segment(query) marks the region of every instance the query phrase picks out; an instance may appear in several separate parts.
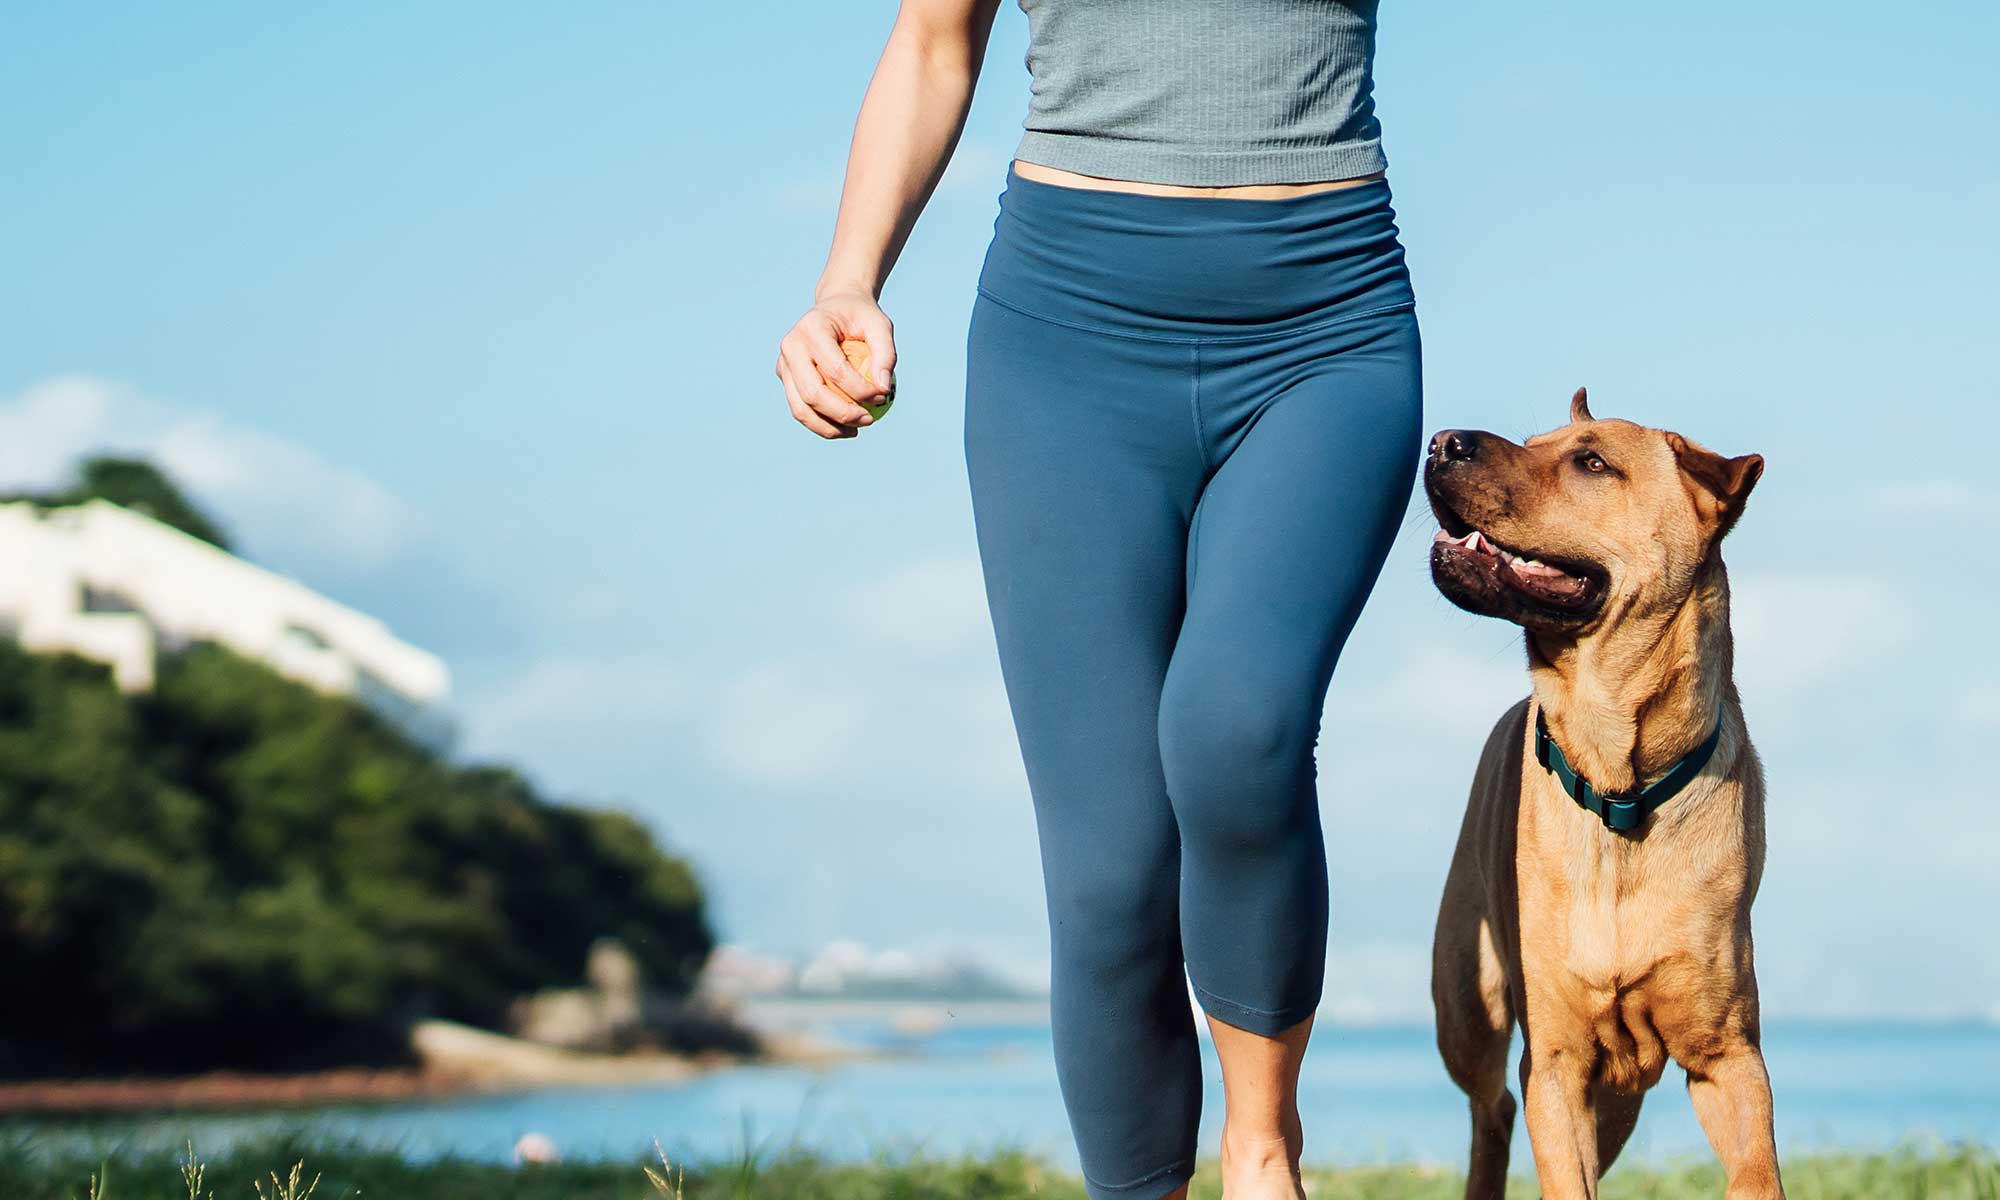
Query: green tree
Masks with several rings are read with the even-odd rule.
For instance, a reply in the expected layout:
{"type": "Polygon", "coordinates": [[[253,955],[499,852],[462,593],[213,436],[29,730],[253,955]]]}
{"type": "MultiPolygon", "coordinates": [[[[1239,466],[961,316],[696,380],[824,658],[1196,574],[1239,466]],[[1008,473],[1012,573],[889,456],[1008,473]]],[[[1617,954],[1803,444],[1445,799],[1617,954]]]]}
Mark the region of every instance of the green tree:
{"type": "Polygon", "coordinates": [[[82,460],[77,467],[75,482],[52,493],[25,493],[10,495],[5,499],[28,499],[49,508],[76,505],[92,499],[103,499],[144,514],[225,550],[231,547],[219,525],[199,509],[163,472],[144,460],[99,455],[82,460]]]}
{"type": "Polygon", "coordinates": [[[552,805],[509,770],[447,764],[357,703],[316,693],[213,645],[198,645],[162,660],[155,692],[134,698],[118,693],[102,668],[71,657],[32,656],[0,641],[0,979],[0,1070],[22,1072],[303,1066],[398,1059],[410,1020],[428,1014],[493,1026],[522,992],[579,983],[589,945],[603,935],[625,940],[655,988],[685,992],[713,945],[700,886],[687,862],[660,849],[646,828],[625,814],[552,805]]]}

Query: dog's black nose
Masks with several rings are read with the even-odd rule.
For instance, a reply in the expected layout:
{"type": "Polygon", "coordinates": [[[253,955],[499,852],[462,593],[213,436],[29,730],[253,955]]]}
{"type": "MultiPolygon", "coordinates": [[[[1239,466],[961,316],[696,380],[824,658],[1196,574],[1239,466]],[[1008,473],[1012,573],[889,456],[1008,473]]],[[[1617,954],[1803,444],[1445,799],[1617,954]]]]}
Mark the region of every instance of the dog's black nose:
{"type": "Polygon", "coordinates": [[[1432,440],[1430,447],[1430,456],[1434,462],[1443,463],[1469,461],[1477,456],[1481,441],[1478,432],[1463,430],[1448,430],[1439,433],[1432,440]]]}

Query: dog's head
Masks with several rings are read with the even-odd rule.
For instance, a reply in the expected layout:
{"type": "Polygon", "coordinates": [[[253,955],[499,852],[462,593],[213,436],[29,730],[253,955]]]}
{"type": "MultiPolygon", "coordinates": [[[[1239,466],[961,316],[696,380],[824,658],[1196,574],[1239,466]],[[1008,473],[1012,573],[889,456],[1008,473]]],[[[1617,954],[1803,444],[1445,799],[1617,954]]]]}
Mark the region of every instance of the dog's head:
{"type": "Polygon", "coordinates": [[[1442,527],[1432,544],[1431,571],[1439,589],[1462,609],[1515,622],[1539,634],[1583,636],[1619,613],[1673,610],[1687,598],[1699,571],[1736,520],[1763,469],[1760,455],[1724,458],[1678,435],[1614,419],[1594,419],[1581,388],[1572,399],[1570,424],[1518,444],[1484,431],[1449,430],[1434,437],[1423,477],[1431,506],[1442,527]]]}

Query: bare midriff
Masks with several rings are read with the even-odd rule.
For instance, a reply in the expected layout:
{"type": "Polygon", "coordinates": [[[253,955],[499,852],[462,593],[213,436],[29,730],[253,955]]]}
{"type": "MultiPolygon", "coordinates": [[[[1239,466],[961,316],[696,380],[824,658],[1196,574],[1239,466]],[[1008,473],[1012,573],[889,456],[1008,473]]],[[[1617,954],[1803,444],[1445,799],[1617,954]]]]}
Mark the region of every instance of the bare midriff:
{"type": "Polygon", "coordinates": [[[1365,185],[1386,178],[1382,172],[1346,179],[1292,183],[1215,186],[1189,186],[1114,179],[1086,175],[1016,159],[1011,163],[1014,173],[1029,180],[1066,187],[1147,195],[1250,199],[1281,199],[1365,185]]]}

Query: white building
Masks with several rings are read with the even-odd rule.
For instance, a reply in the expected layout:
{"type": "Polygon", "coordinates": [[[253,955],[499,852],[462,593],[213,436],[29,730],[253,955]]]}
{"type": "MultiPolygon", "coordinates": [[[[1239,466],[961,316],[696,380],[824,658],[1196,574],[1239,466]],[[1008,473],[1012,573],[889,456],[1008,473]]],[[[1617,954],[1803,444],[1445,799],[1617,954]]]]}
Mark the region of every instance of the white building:
{"type": "Polygon", "coordinates": [[[0,633],[10,634],[30,653],[69,652],[110,666],[117,685],[128,693],[151,690],[157,653],[202,641],[217,643],[323,692],[356,696],[426,741],[440,741],[448,728],[441,709],[449,689],[449,671],[437,656],[396,639],[383,623],[168,525],[104,500],[45,509],[31,502],[0,503],[0,633]]]}
{"type": "Polygon", "coordinates": [[[715,946],[702,969],[696,990],[705,995],[727,1000],[736,1000],[780,994],[791,990],[796,980],[797,969],[789,960],[733,944],[726,943],[715,946]]]}

